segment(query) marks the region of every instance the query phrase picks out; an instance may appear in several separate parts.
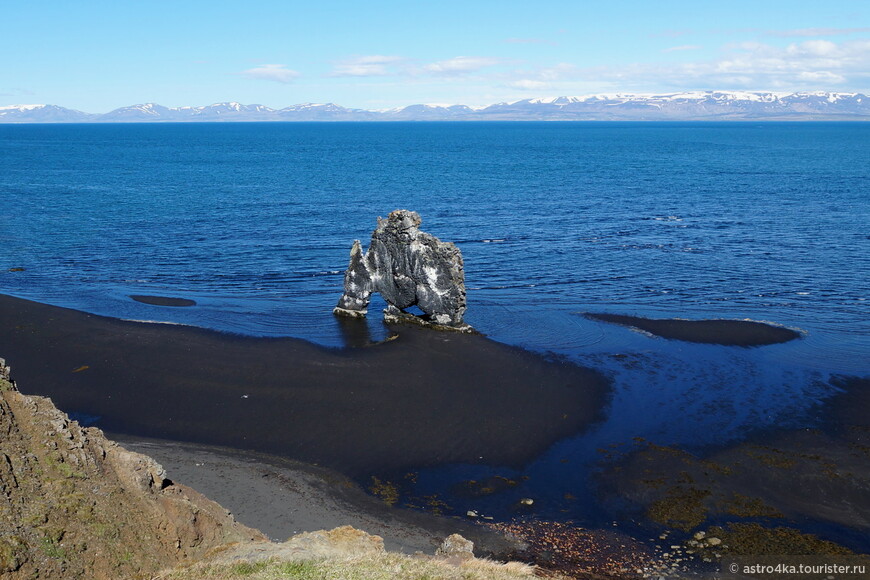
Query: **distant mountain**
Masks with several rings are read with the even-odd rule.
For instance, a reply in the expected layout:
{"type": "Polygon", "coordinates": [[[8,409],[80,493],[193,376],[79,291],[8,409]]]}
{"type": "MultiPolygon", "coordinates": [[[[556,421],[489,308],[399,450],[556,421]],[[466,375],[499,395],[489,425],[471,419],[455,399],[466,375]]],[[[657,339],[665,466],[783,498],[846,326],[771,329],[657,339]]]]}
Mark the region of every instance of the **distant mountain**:
{"type": "Polygon", "coordinates": [[[239,120],[269,120],[275,112],[275,110],[260,104],[245,105],[235,102],[213,104],[205,107],[198,107],[190,109],[192,118],[203,121],[218,120],[226,121],[239,120]]]}
{"type": "Polygon", "coordinates": [[[418,104],[396,109],[377,111],[347,108],[331,103],[321,104],[309,103],[295,105],[276,110],[262,105],[245,105],[235,102],[219,103],[206,106],[170,108],[152,103],[123,107],[101,115],[85,113],[52,105],[16,105],[0,107],[0,123],[124,122],[307,121],[533,121],[575,120],[580,121],[748,120],[870,120],[870,97],[857,93],[812,92],[797,93],[704,91],[653,95],[631,94],[607,94],[570,97],[535,98],[474,108],[463,105],[440,105],[418,104]]]}
{"type": "Polygon", "coordinates": [[[88,122],[94,120],[100,116],[52,105],[36,104],[38,105],[22,105],[0,106],[0,123],[54,123],[77,122],[88,122]]]}
{"type": "Polygon", "coordinates": [[[275,110],[261,105],[245,105],[235,102],[227,102],[198,107],[187,107],[169,108],[152,103],[134,105],[117,109],[98,117],[95,121],[102,122],[198,122],[221,121],[263,121],[274,120],[275,110]]]}
{"type": "Polygon", "coordinates": [[[116,109],[108,113],[99,116],[96,120],[102,122],[137,122],[176,121],[183,120],[185,108],[169,108],[159,105],[151,103],[139,104],[116,109]]]}
{"type": "Polygon", "coordinates": [[[290,106],[276,111],[278,118],[273,120],[288,121],[360,121],[379,120],[375,112],[359,109],[349,109],[332,103],[322,104],[308,103],[290,106]]]}
{"type": "Polygon", "coordinates": [[[382,115],[390,120],[434,121],[455,120],[464,120],[472,118],[476,110],[464,105],[454,105],[450,106],[418,104],[409,106],[402,108],[381,112],[382,115]]]}
{"type": "Polygon", "coordinates": [[[870,98],[864,95],[851,93],[761,93],[708,91],[659,95],[596,95],[581,97],[559,97],[548,99],[529,99],[515,102],[492,105],[478,112],[478,116],[494,119],[513,120],[719,120],[842,119],[870,119],[870,98]]]}

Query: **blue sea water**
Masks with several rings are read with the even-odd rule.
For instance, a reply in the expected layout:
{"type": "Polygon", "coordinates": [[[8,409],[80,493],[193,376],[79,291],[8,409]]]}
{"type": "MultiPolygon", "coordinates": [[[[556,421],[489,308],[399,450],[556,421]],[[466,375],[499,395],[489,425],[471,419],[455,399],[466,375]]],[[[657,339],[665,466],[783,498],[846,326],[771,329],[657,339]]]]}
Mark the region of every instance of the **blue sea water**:
{"type": "MultiPolygon", "coordinates": [[[[559,444],[529,469],[565,478],[559,463],[567,457],[582,462],[594,448],[640,436],[665,444],[700,445],[729,442],[770,426],[810,426],[814,406],[835,392],[830,376],[870,374],[870,123],[469,123],[299,124],[0,125],[0,293],[127,319],[174,322],[257,336],[293,336],[341,347],[343,334],[330,313],[339,296],[352,240],[367,242],[377,216],[402,207],[421,213],[424,230],[457,244],[464,254],[469,303],[467,321],[492,339],[565,356],[612,377],[615,391],[605,420],[591,431],[559,444]],[[588,311],[662,317],[754,319],[802,330],[804,338],[790,343],[751,349],[666,341],[582,317],[588,311]],[[131,301],[133,294],[185,297],[198,302],[193,308],[158,307],[131,301]]],[[[374,340],[387,335],[373,303],[368,324],[374,340]]]]}

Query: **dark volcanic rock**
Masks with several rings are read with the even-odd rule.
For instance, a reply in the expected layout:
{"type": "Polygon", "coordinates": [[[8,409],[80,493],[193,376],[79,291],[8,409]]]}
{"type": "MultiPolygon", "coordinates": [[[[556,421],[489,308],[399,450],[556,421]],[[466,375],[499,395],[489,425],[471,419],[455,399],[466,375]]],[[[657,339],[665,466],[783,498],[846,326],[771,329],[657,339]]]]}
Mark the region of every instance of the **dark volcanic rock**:
{"type": "Polygon", "coordinates": [[[466,304],[463,262],[460,250],[453,243],[445,242],[419,229],[422,220],[415,211],[397,210],[390,213],[387,219],[378,218],[378,225],[373,233],[368,251],[363,254],[360,242],[355,241],[351,250],[349,266],[345,274],[344,293],[333,311],[336,315],[365,316],[372,292],[379,292],[387,303],[385,318],[389,321],[406,319],[463,330],[472,330],[463,321],[466,304]],[[427,315],[418,319],[403,311],[412,306],[416,306],[427,315]]]}

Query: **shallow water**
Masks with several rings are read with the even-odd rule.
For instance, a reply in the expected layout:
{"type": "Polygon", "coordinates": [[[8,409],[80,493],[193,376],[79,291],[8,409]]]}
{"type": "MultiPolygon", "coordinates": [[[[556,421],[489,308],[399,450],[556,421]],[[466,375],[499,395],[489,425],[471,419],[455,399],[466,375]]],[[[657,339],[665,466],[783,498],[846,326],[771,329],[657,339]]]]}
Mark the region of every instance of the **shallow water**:
{"type": "MultiPolygon", "coordinates": [[[[610,375],[614,391],[607,419],[590,431],[560,443],[526,470],[534,476],[523,492],[553,495],[564,487],[535,481],[583,482],[597,448],[642,437],[661,443],[698,447],[738,440],[762,428],[812,426],[815,406],[837,390],[827,381],[832,374],[870,374],[870,194],[870,125],[858,123],[397,123],[389,124],[277,124],[0,126],[0,292],[120,318],[174,322],[251,335],[300,337],[326,345],[341,346],[346,338],[330,311],[339,296],[351,241],[368,239],[377,217],[397,208],[416,209],[424,219],[423,230],[458,244],[464,255],[469,299],[468,322],[495,340],[564,356],[610,375]],[[755,319],[799,329],[805,336],[789,343],[749,349],[668,341],[582,317],[588,311],[663,317],[755,319]],[[191,298],[197,306],[180,309],[133,302],[130,294],[191,298]]],[[[448,466],[420,477],[436,488],[454,476],[505,472],[497,467],[448,466]]],[[[374,303],[367,327],[374,341],[387,336],[374,303]]]]}

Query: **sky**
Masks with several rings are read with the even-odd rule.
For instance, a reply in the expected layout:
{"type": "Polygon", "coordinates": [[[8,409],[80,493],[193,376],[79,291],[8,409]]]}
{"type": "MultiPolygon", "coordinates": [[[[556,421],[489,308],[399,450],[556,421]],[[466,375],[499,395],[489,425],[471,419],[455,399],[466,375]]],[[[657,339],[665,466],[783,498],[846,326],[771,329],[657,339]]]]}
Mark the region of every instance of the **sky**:
{"type": "Polygon", "coordinates": [[[666,93],[709,90],[772,91],[826,91],[870,93],[870,4],[867,0],[635,1],[610,2],[597,0],[391,2],[260,0],[256,2],[192,1],[0,0],[0,104],[53,104],[98,114],[136,103],[154,102],[169,107],[202,105],[230,101],[281,108],[292,104],[333,102],[350,108],[385,109],[419,103],[483,105],[529,98],[622,93],[666,93]]]}

